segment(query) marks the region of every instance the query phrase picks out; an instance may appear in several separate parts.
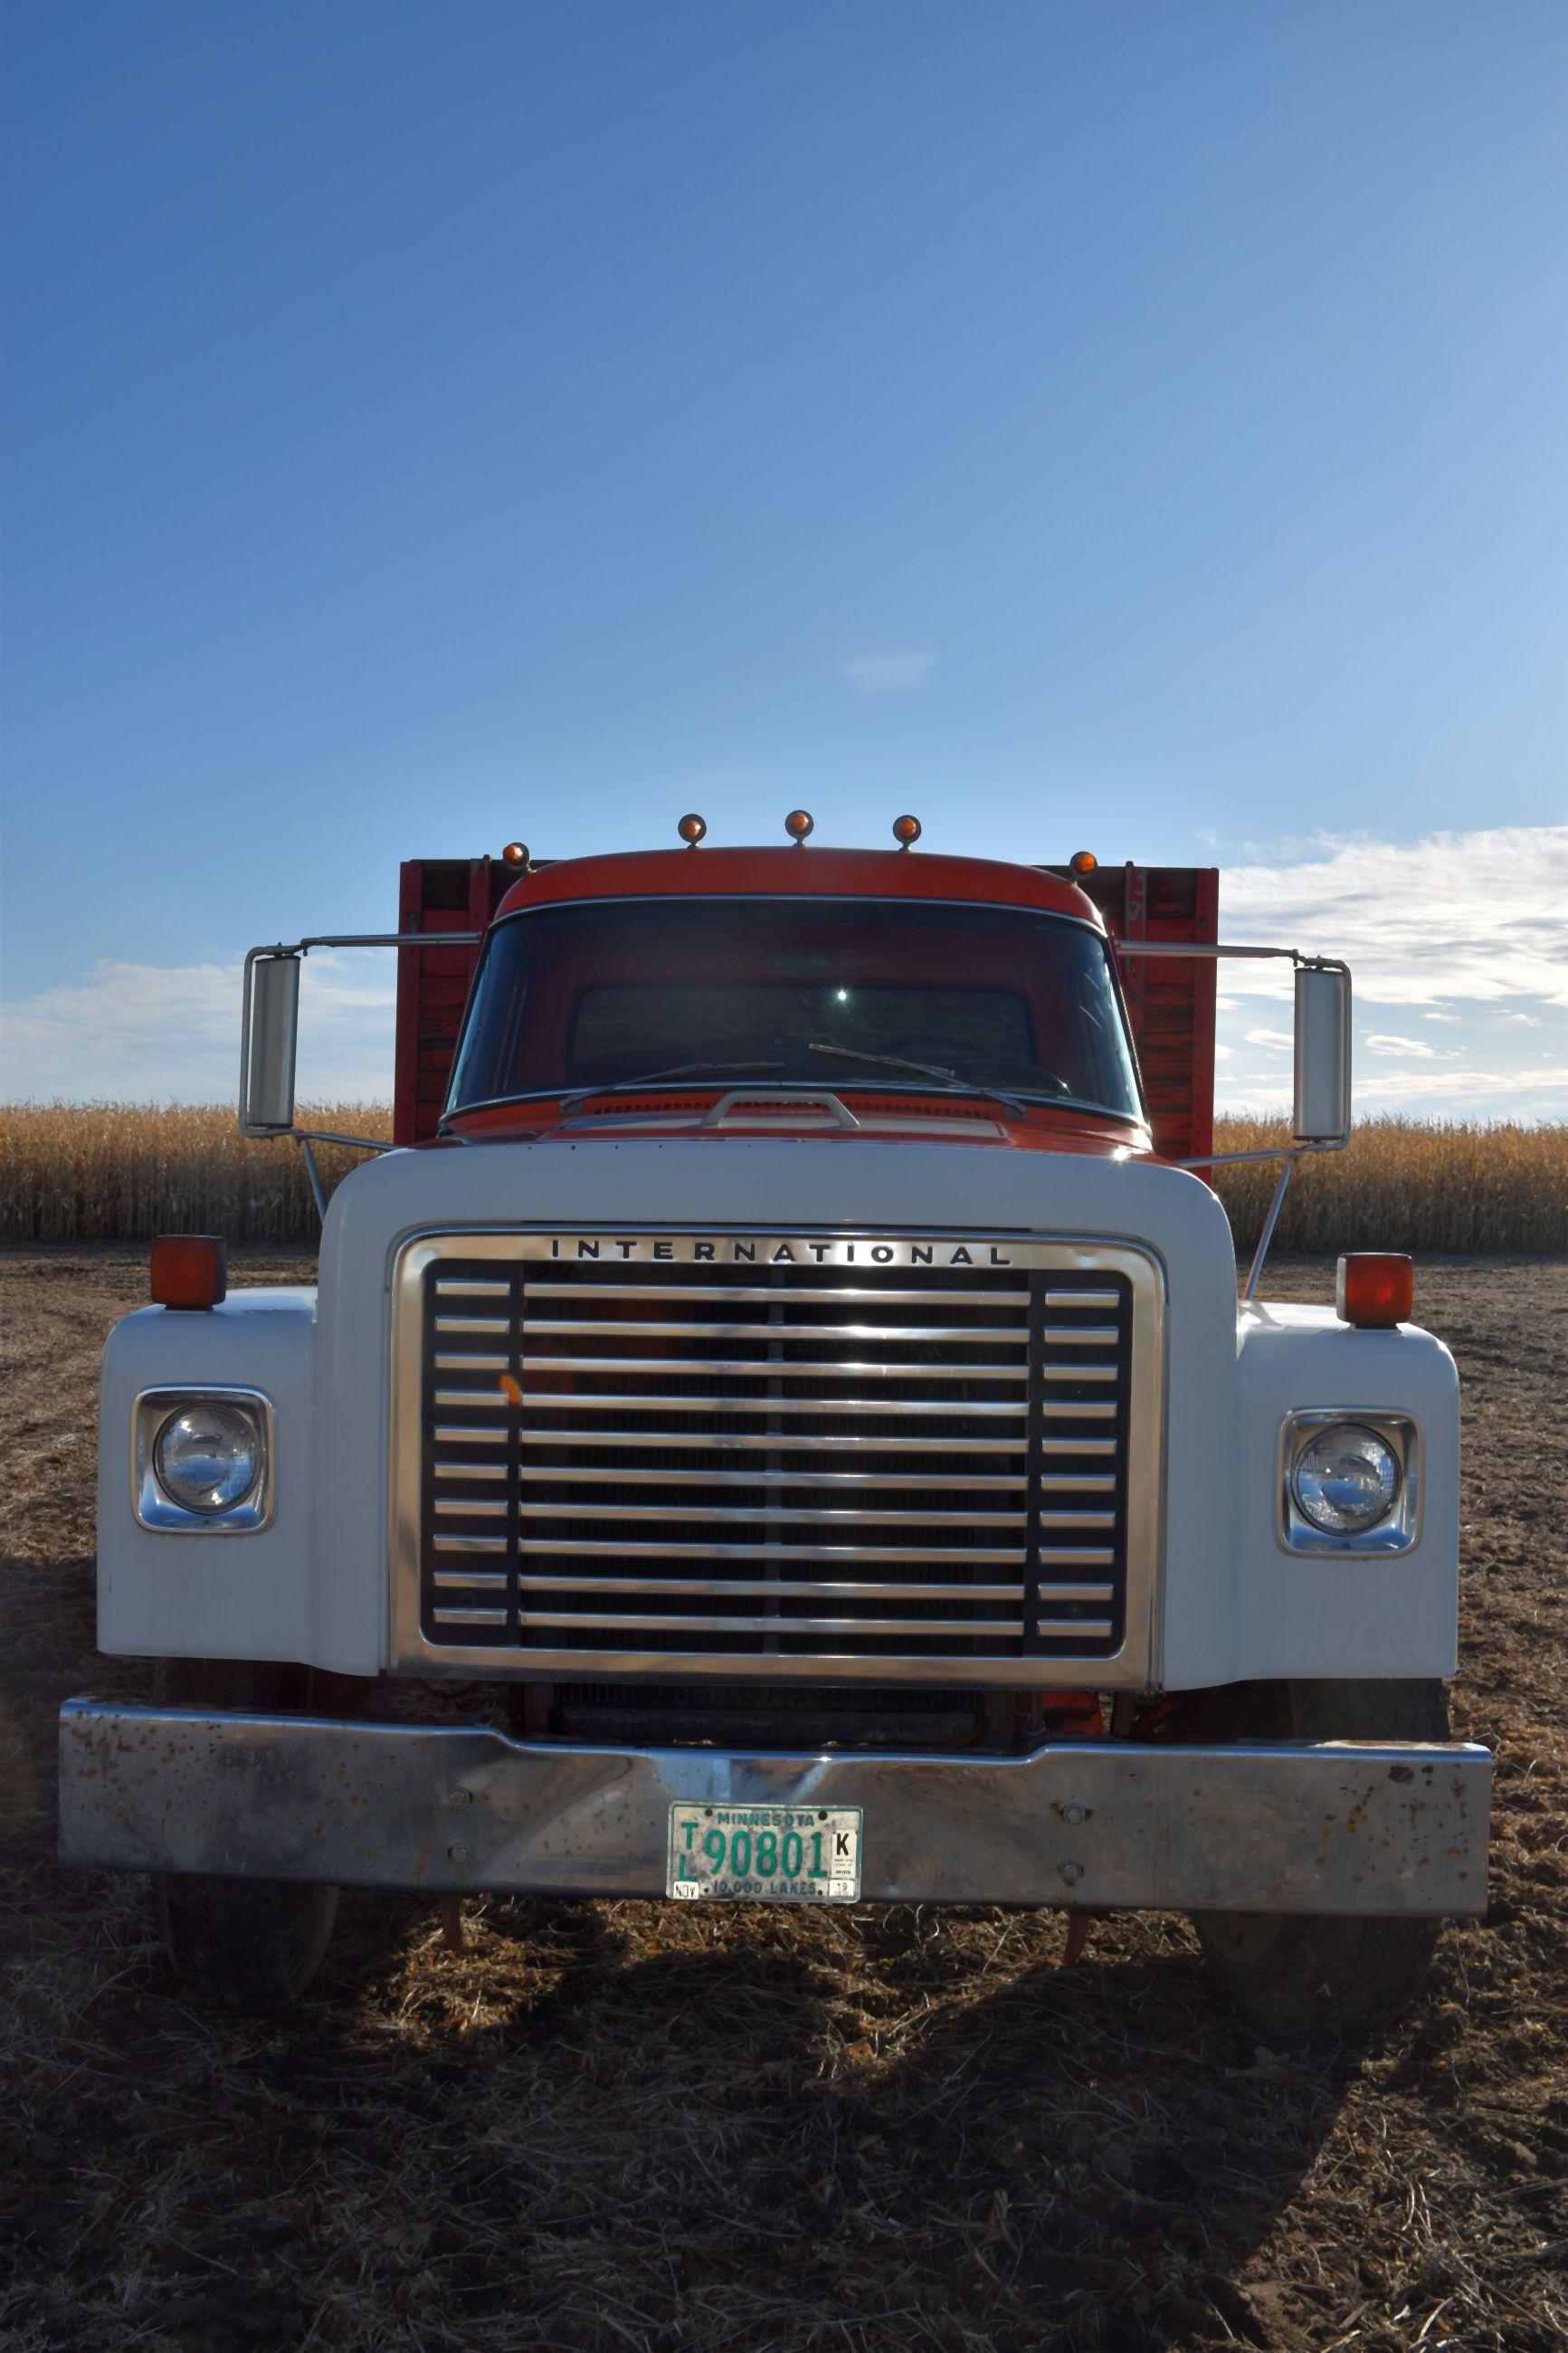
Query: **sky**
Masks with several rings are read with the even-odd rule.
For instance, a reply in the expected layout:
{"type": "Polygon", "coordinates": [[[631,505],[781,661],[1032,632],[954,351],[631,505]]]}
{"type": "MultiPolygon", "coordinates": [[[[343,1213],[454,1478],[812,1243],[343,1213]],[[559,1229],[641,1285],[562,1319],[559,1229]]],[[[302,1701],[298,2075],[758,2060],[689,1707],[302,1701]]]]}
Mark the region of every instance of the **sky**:
{"type": "MultiPolygon", "coordinates": [[[[783,813],[804,802],[823,841],[874,843],[910,807],[931,847],[1016,858],[1219,865],[1223,934],[1348,956],[1357,975],[1357,1108],[1486,1118],[1568,1114],[1568,11],[1556,0],[1322,0],[1296,10],[1238,0],[848,0],[850,5],[390,0],[214,8],[208,0],[6,0],[3,705],[0,738],[0,1096],[225,1097],[235,1082],[238,962],[257,941],[390,925],[400,858],[492,852],[517,836],[545,856],[659,844],[694,807],[716,840],[781,840],[783,813]]],[[[336,1100],[390,1092],[390,958],[312,958],[305,993],[302,1086],[336,1100]]],[[[1220,1101],[1269,1110],[1288,1097],[1289,1008],[1266,966],[1223,971],[1220,1101]]]]}

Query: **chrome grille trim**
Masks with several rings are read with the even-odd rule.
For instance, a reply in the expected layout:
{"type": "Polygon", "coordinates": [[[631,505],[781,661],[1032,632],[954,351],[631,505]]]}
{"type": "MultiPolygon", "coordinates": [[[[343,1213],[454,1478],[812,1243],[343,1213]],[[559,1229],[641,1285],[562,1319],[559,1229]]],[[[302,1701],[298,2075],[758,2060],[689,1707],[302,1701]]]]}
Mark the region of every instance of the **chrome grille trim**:
{"type": "MultiPolygon", "coordinates": [[[[956,1409],[950,1400],[840,1398],[788,1399],[734,1397],[723,1399],[723,1413],[755,1413],[776,1416],[792,1414],[860,1416],[886,1415],[907,1419],[921,1415],[950,1415],[956,1409]]],[[[976,1399],[966,1401],[962,1409],[966,1419],[987,1415],[1025,1419],[1027,1404],[1011,1400],[976,1399]]],[[[645,1413],[656,1409],[645,1393],[624,1396],[600,1395],[577,1400],[584,1406],[645,1413]]],[[[658,1411],[714,1414],[716,1401],[710,1397],[672,1396],[657,1399],[658,1411]]],[[[522,1407],[561,1409],[563,1399],[548,1392],[524,1391],[522,1407]]],[[[1047,1407],[1046,1410],[1113,1416],[1115,1407],[1094,1405],[1047,1407]]],[[[699,1369],[717,1374],[722,1367],[706,1361],[699,1369]]],[[[659,1369],[668,1373],[675,1368],[661,1359],[659,1369]]],[[[557,1372],[566,1368],[558,1358],[552,1362],[557,1372]]],[[[931,1442],[923,1437],[910,1442],[922,1446],[931,1442]]],[[[526,1440],[538,1443],[537,1434],[530,1432],[526,1440]]],[[[706,1437],[691,1442],[708,1443],[706,1437]]]]}
{"type": "MultiPolygon", "coordinates": [[[[867,1473],[854,1472],[768,1469],[690,1471],[655,1466],[637,1470],[641,1480],[660,1484],[763,1486],[773,1484],[906,1490],[913,1486],[924,1491],[1024,1491],[1028,1483],[1023,1475],[867,1473]]],[[[570,1483],[626,1482],[625,1468],[574,1465],[570,1483]]],[[[455,1474],[486,1478],[507,1475],[499,1466],[437,1464],[437,1477],[452,1468],[455,1474]]],[[[518,1475],[525,1482],[561,1482],[563,1474],[556,1465],[534,1467],[524,1463],[518,1475]]],[[[1063,1481],[1059,1484],[1114,1484],[1109,1481],[1063,1481]]],[[[751,1441],[761,1446],[771,1442],[765,1439],[751,1441]]]]}
{"type": "MultiPolygon", "coordinates": [[[[647,1282],[631,1284],[596,1283],[595,1295],[613,1299],[639,1298],[700,1299],[776,1303],[791,1294],[763,1286],[732,1287],[717,1283],[647,1282]]],[[[931,1289],[884,1289],[866,1287],[826,1286],[793,1295],[797,1306],[809,1297],[810,1303],[904,1304],[928,1308],[933,1302],[931,1289]]],[[[539,1282],[524,1279],[522,1288],[525,1300],[581,1296],[580,1284],[539,1282]]],[[[961,1303],[967,1308],[1015,1305],[1016,1294],[1006,1291],[965,1291],[961,1303]]],[[[1071,1294],[1048,1294],[1047,1304],[1079,1304],[1071,1294]]],[[[1098,1305],[1114,1305],[1117,1294],[1091,1294],[1098,1305]]]]}
{"type": "MultiPolygon", "coordinates": [[[[576,1375],[638,1373],[658,1377],[804,1378],[836,1381],[870,1377],[882,1380],[1019,1381],[1023,1367],[1012,1366],[925,1365],[851,1360],[838,1362],[766,1360],[760,1372],[756,1360],[745,1358],[572,1357],[523,1354],[521,1366],[529,1372],[571,1372],[576,1375]]],[[[1115,1378],[1114,1372],[1073,1366],[1046,1369],[1046,1377],[1068,1379],[1115,1378]]],[[[507,1368],[507,1359],[437,1357],[437,1367],[446,1368],[459,1363],[489,1368],[507,1368]]],[[[757,1338],[771,1345],[789,1339],[787,1331],[775,1335],[765,1325],[757,1327],[757,1338]]],[[[942,1400],[938,1409],[952,1413],[966,1409],[959,1400],[942,1400]]],[[[821,1410],[815,1399],[805,1410],[821,1410]]]]}
{"type": "MultiPolygon", "coordinates": [[[[760,1434],[680,1430],[672,1431],[592,1430],[574,1429],[521,1432],[520,1445],[625,1448],[642,1447],[728,1451],[732,1450],[808,1451],[871,1447],[879,1454],[896,1451],[1022,1454],[1026,1451],[1026,1438],[877,1437],[869,1441],[866,1437],[820,1433],[805,1436],[773,1432],[760,1434]]],[[[866,1414],[896,1411],[897,1408],[865,1405],[859,1409],[866,1414]]],[[[666,1400],[669,1407],[700,1406],[711,1400],[666,1400]]],[[[725,1412],[737,1412],[750,1400],[725,1400],[725,1412]]],[[[774,1400],[778,1413],[794,1409],[787,1401],[774,1400]]],[[[970,1409],[971,1415],[990,1409],[977,1403],[970,1409]]],[[[595,1398],[595,1407],[622,1401],[595,1398]]],[[[1078,1451],[1065,1441],[1063,1451],[1078,1451]]]]}
{"type": "MultiPolygon", "coordinates": [[[[829,1326],[819,1324],[791,1324],[761,1319],[746,1322],[709,1324],[661,1320],[658,1328],[665,1336],[699,1337],[714,1340],[757,1339],[771,1342],[842,1337],[858,1342],[894,1342],[922,1345],[935,1342],[984,1343],[988,1345],[1027,1346],[1027,1331],[992,1330],[982,1326],[942,1325],[877,1326],[861,1324],[829,1326]]],[[[592,1328],[597,1335],[647,1337],[650,1327],[647,1319],[622,1321],[595,1318],[592,1328]]],[[[532,1335],[579,1333],[583,1328],[583,1319],[545,1320],[526,1317],[526,1330],[532,1335]]],[[[437,1317],[437,1328],[507,1329],[504,1322],[457,1325],[437,1317]]],[[[1088,1335],[1087,1344],[1097,1345],[1102,1337],[1116,1338],[1113,1334],[1088,1335]]],[[[550,1364],[555,1360],[546,1356],[524,1361],[550,1364]]],[[[822,1367],[803,1365],[799,1370],[816,1372],[822,1367]]]]}
{"type": "MultiPolygon", "coordinates": [[[[802,1543],[731,1543],[683,1540],[521,1538],[518,1543],[519,1551],[574,1558],[584,1556],[687,1557],[721,1559],[811,1559],[889,1561],[888,1548],[802,1543]]],[[[925,1547],[898,1558],[956,1564],[976,1563],[1022,1565],[1028,1557],[1025,1547],[1004,1548],[963,1546],[954,1548],[925,1547]]]]}
{"type": "MultiPolygon", "coordinates": [[[[631,1630],[654,1629],[683,1632],[764,1633],[775,1638],[798,1633],[831,1633],[837,1635],[888,1635],[887,1618],[807,1617],[780,1614],[765,1616],[637,1613],[616,1611],[614,1625],[631,1630]]],[[[973,1639],[977,1631],[1016,1637],[1024,1631],[1021,1619],[922,1619],[918,1622],[931,1634],[973,1639]]],[[[518,1612],[521,1624],[582,1629],[584,1621],[581,1611],[540,1611],[530,1609],[518,1612]]]]}
{"type": "MultiPolygon", "coordinates": [[[[799,1522],[858,1527],[892,1525],[925,1526],[942,1515],[922,1510],[858,1510],[851,1507],[794,1507],[775,1504],[751,1506],[684,1506],[675,1503],[631,1505],[590,1504],[567,1501],[555,1503],[521,1503],[515,1507],[520,1516],[585,1519],[686,1521],[706,1525],[714,1522],[799,1522]]],[[[1026,1526],[1028,1514],[1020,1512],[963,1512],[964,1525],[1026,1526]]],[[[466,1507],[476,1512],[499,1512],[505,1506],[476,1503],[466,1507]]],[[[463,1509],[461,1505],[436,1503],[437,1511],[463,1509]]]]}
{"type": "MultiPolygon", "coordinates": [[[[826,1581],[816,1579],[763,1579],[578,1577],[574,1579],[574,1591],[671,1594],[686,1592],[754,1598],[777,1596],[851,1599],[906,1598],[1016,1601],[1019,1588],[1013,1583],[996,1585],[826,1581]]],[[[517,1581],[523,1590],[557,1589],[559,1580],[549,1576],[522,1575],[517,1581]]],[[[1093,1599],[1105,1599],[1113,1589],[1108,1586],[1082,1589],[1093,1599]]],[[[1050,1591],[1066,1596],[1072,1588],[1052,1587],[1050,1591]]]]}
{"type": "Polygon", "coordinates": [[[1120,1686],[1148,1679],[1157,1550],[1163,1293],[1155,1261],[1132,1245],[987,1237],[675,1235],[648,1229],[584,1242],[533,1230],[421,1237],[403,1248],[394,1271],[393,1666],[425,1673],[783,1680],[1120,1686]],[[461,1351],[461,1335],[484,1335],[496,1350],[461,1351]]]}

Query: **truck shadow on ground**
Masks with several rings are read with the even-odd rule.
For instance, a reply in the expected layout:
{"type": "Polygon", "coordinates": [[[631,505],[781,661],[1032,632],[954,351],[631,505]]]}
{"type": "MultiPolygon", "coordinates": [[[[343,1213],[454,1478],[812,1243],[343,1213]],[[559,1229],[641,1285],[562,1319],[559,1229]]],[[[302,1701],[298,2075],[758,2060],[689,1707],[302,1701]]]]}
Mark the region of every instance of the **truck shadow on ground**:
{"type": "MultiPolygon", "coordinates": [[[[1061,1925],[1041,1915],[731,1914],[722,1921],[653,1905],[569,1906],[521,1901],[486,1906],[468,1952],[405,1951],[401,1965],[423,1990],[402,2011],[408,2035],[396,2070],[425,2116],[416,2154],[405,2147],[403,2187],[421,2211],[463,2213],[465,2316],[475,2345],[514,2340],[502,2318],[522,2279],[554,2345],[610,2346],[632,2312],[647,2347],[793,2346],[921,2344],[1006,2353],[1049,2346],[1154,2348],[1225,2341],[1285,2348],[1300,2342],[1265,2277],[1242,2278],[1322,2146],[1361,2054],[1269,2052],[1220,2005],[1173,1926],[1108,1923],[1077,1968],[1060,1968],[1061,1925]],[[505,2253],[489,2282],[484,2251],[494,2242],[505,2253]]],[[[333,1989],[305,2035],[341,2036],[336,2064],[363,2084],[365,2006],[333,1989]]],[[[358,1937],[392,1914],[377,1901],[350,1933],[358,1937]]]]}

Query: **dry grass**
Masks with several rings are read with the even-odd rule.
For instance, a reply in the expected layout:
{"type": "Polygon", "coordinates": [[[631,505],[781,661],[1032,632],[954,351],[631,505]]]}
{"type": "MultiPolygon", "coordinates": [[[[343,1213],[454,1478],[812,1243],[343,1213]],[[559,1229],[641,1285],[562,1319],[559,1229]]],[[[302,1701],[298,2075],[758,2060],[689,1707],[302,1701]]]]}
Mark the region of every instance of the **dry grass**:
{"type": "MultiPolygon", "coordinates": [[[[212,1231],[237,1242],[311,1242],[317,1224],[301,1155],[289,1145],[246,1140],[226,1107],[58,1103],[7,1108],[0,1176],[0,1241],[68,1242],[142,1239],[167,1230],[212,1231]]],[[[1278,1236],[1279,1248],[1316,1251],[1378,1248],[1468,1252],[1553,1252],[1568,1250],[1568,1125],[1414,1121],[1389,1117],[1362,1124],[1347,1154],[1309,1158],[1293,1177],[1278,1236]]],[[[1245,1249],[1262,1224],[1278,1164],[1254,1163],[1216,1170],[1217,1187],[1245,1249]]],[[[391,1134],[388,1105],[314,1105],[300,1113],[303,1124],[379,1136],[391,1134]]],[[[1285,1140],[1284,1124],[1229,1117],[1219,1122],[1215,1148],[1246,1151],[1285,1140]]],[[[329,1190],[362,1155],[323,1145],[319,1161],[329,1190]]]]}

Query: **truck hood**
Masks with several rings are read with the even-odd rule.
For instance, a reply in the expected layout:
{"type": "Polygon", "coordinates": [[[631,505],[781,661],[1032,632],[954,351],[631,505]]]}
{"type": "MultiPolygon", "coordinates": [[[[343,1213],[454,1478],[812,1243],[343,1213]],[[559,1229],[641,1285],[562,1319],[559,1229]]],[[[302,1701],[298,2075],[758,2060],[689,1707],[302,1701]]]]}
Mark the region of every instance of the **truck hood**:
{"type": "Polygon", "coordinates": [[[513,1226],[717,1228],[963,1229],[1083,1235],[1135,1241],[1217,1292],[1228,1329],[1234,1329],[1234,1254],[1229,1225],[1215,1194],[1190,1173],[1134,1155],[1089,1131],[1060,1139],[1047,1151],[994,1122],[972,1122],[937,1135],[842,1130],[782,1134],[739,1130],[653,1135],[616,1120],[584,1134],[556,1129],[533,1139],[392,1153],[355,1171],[334,1194],[322,1242],[322,1285],[329,1288],[352,1261],[375,1267],[378,1285],[397,1246],[415,1232],[513,1226]],[[979,1151],[955,1151],[960,1137],[979,1151]]]}

